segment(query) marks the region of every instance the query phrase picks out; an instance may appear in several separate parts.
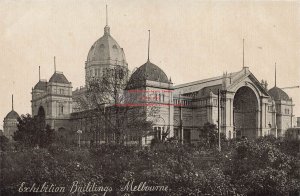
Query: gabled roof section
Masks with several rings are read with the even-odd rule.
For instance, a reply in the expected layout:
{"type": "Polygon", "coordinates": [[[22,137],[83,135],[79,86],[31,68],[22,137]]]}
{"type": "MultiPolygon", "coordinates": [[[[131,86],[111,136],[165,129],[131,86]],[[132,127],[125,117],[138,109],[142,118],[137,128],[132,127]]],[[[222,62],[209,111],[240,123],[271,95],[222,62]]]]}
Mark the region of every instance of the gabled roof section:
{"type": "Polygon", "coordinates": [[[218,89],[223,89],[227,90],[233,87],[243,81],[248,77],[265,96],[269,96],[268,92],[267,91],[256,78],[249,70],[248,67],[244,67],[243,69],[237,72],[228,73],[224,74],[221,76],[214,77],[189,83],[178,85],[174,87],[176,91],[177,91],[181,94],[182,94],[190,93],[202,90],[201,91],[200,93],[204,95],[205,94],[209,93],[209,91],[211,91],[215,94],[216,94],[218,89]]]}
{"type": "MultiPolygon", "coordinates": [[[[174,89],[181,92],[181,94],[194,92],[197,91],[201,90],[201,89],[219,85],[222,85],[223,81],[224,75],[223,76],[219,76],[205,79],[192,82],[178,85],[175,86],[174,89]]],[[[243,71],[238,71],[240,72],[234,72],[227,74],[227,77],[231,77],[233,83],[238,77],[240,75],[239,73],[243,71]]]]}
{"type": "Polygon", "coordinates": [[[253,74],[249,71],[250,72],[249,77],[252,81],[254,84],[255,82],[257,89],[258,87],[260,91],[266,96],[270,96],[270,95],[267,90],[267,89],[262,86],[262,85],[253,74]]]}

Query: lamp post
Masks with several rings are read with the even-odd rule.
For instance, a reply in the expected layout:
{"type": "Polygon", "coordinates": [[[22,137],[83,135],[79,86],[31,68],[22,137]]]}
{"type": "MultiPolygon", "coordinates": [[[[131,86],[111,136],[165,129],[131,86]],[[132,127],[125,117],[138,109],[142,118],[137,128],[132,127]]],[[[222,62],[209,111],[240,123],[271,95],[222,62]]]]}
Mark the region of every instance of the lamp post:
{"type": "Polygon", "coordinates": [[[221,132],[220,127],[220,89],[218,89],[218,103],[217,101],[218,107],[218,121],[217,119],[218,123],[218,149],[220,153],[221,150],[221,141],[220,130],[221,132]]]}
{"type": "Polygon", "coordinates": [[[78,136],[78,143],[80,149],[80,135],[82,134],[82,130],[78,130],[77,132],[78,136]]]}

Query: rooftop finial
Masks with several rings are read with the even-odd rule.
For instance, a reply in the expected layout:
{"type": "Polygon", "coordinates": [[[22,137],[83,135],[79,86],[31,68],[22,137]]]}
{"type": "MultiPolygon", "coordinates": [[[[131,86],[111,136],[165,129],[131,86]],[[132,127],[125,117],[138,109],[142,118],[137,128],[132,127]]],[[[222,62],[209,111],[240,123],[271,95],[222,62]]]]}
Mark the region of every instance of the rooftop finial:
{"type": "Polygon", "coordinates": [[[109,35],[110,33],[110,27],[108,25],[108,7],[106,3],[106,25],[104,29],[104,33],[105,35],[109,35]]]}
{"type": "Polygon", "coordinates": [[[13,93],[12,95],[12,110],[14,110],[14,104],[13,97],[13,93]]]}
{"type": "Polygon", "coordinates": [[[41,80],[40,73],[40,65],[39,68],[39,82],[41,80]]]}
{"type": "Polygon", "coordinates": [[[243,69],[245,67],[244,62],[244,37],[243,40],[243,69]]]}
{"type": "Polygon", "coordinates": [[[56,57],[54,55],[54,74],[56,71],[56,57]]]}
{"type": "Polygon", "coordinates": [[[106,6],[106,26],[108,26],[108,14],[107,3],[106,6]]]}
{"type": "Polygon", "coordinates": [[[277,86],[276,81],[277,78],[276,77],[277,77],[276,74],[277,76],[276,71],[276,61],[275,63],[275,88],[277,86]]]}
{"type": "Polygon", "coordinates": [[[150,61],[150,30],[148,30],[149,34],[148,41],[148,61],[150,61]]]}

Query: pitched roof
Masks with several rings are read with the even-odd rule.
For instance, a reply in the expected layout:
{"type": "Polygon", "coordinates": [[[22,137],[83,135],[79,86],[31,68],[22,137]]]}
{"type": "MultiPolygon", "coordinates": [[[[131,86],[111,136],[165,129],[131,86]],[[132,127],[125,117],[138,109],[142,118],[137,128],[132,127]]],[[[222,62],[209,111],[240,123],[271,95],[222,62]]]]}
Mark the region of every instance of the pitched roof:
{"type": "Polygon", "coordinates": [[[50,82],[61,83],[65,84],[69,84],[69,82],[62,72],[55,72],[51,77],[49,81],[50,82]]]}
{"type": "Polygon", "coordinates": [[[35,90],[41,90],[46,91],[47,89],[47,82],[45,81],[39,81],[34,87],[35,90]]]}

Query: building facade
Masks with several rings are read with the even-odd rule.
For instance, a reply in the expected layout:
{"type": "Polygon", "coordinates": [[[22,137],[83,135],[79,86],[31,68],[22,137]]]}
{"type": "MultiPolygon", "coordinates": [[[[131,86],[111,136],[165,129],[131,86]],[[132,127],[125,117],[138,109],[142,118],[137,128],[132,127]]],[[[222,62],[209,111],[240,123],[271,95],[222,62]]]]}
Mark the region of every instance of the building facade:
{"type": "MultiPolygon", "coordinates": [[[[100,79],[118,67],[126,73],[123,78],[127,85],[124,89],[125,101],[121,104],[134,105],[143,105],[146,109],[155,105],[159,112],[154,118],[150,115],[146,119],[153,121],[154,134],[143,136],[142,140],[143,144],[149,144],[153,138],[162,139],[163,133],[167,133],[169,137],[173,137],[188,143],[198,142],[201,130],[206,123],[216,124],[222,133],[228,138],[246,137],[255,138],[272,134],[277,137],[284,136],[285,130],[293,126],[293,103],[291,98],[281,89],[275,86],[268,91],[266,82],[260,82],[251,72],[247,66],[238,71],[231,73],[225,73],[221,76],[201,80],[174,86],[171,80],[160,67],[150,62],[149,57],[146,63],[137,68],[128,79],[128,64],[126,60],[124,51],[111,35],[110,28],[106,23],[104,30],[104,35],[95,42],[90,49],[85,64],[85,85],[72,91],[72,85],[62,72],[55,72],[49,80],[39,80],[32,90],[32,115],[45,115],[46,123],[56,130],[68,129],[73,131],[82,130],[86,142],[94,138],[98,143],[108,141],[102,130],[106,128],[105,120],[97,119],[97,115],[92,117],[88,114],[93,110],[86,95],[91,82],[96,79],[100,79]],[[134,94],[135,100],[131,99],[134,94]]],[[[102,106],[109,108],[110,104],[102,106]]]]}

